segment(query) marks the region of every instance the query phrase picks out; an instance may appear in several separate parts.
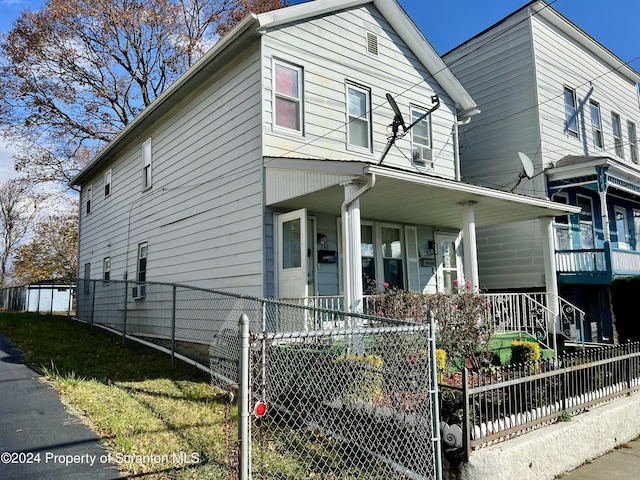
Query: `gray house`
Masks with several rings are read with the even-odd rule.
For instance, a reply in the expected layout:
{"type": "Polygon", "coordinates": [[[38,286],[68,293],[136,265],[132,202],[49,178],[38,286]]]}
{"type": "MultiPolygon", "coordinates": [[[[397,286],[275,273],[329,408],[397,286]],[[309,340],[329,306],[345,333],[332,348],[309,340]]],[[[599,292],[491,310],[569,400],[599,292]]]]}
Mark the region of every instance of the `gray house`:
{"type": "Polygon", "coordinates": [[[256,296],[301,299],[312,297],[337,298],[351,311],[361,311],[364,294],[387,285],[414,291],[448,291],[458,282],[483,285],[478,275],[475,228],[541,218],[542,232],[550,232],[552,217],[580,210],[537,198],[461,182],[458,152],[460,127],[478,113],[477,105],[395,0],[319,0],[245,18],[123,131],[71,182],[80,187],[79,277],[87,279],[130,279],[140,285],[131,290],[130,309],[144,309],[144,281],[174,282],[256,296]]]}
{"type": "Polygon", "coordinates": [[[463,179],[470,183],[545,198],[579,207],[580,213],[555,217],[555,274],[543,268],[543,252],[547,240],[534,222],[494,225],[478,230],[478,263],[482,287],[491,290],[531,291],[558,280],[560,295],[586,312],[590,324],[585,334],[586,340],[610,342],[614,340],[609,304],[609,284],[618,276],[640,274],[640,172],[636,127],[640,122],[638,99],[639,73],[543,1],[533,1],[503,20],[446,54],[444,60],[477,102],[482,112],[472,123],[461,127],[461,168],[463,179]]]}

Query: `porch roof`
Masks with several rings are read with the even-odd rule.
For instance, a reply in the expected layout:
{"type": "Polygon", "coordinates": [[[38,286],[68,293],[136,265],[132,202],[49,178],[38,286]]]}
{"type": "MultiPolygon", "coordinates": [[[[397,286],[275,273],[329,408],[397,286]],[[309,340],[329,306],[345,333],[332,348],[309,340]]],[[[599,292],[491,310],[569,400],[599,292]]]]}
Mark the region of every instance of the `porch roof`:
{"type": "Polygon", "coordinates": [[[267,206],[283,210],[306,208],[312,212],[333,214],[339,217],[344,199],[343,183],[355,180],[366,181],[368,176],[375,176],[374,186],[360,198],[361,215],[363,219],[458,229],[463,227],[463,206],[471,202],[474,207],[476,227],[501,224],[571,213],[579,213],[580,209],[542,199],[496,190],[400,169],[357,162],[315,162],[287,160],[283,162],[274,161],[266,164],[267,206]],[[292,185],[292,178],[296,178],[295,185],[292,185]]]}

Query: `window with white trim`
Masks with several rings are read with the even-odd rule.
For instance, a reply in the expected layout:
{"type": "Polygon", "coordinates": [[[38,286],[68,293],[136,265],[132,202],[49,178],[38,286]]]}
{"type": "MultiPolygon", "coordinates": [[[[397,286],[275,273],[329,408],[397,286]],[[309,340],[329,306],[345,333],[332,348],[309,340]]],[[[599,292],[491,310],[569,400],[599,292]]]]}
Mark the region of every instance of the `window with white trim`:
{"type": "Polygon", "coordinates": [[[274,116],[275,114],[274,126],[300,133],[302,133],[302,68],[276,60],[274,63],[274,84],[273,88],[274,94],[274,116]]]}
{"type": "Polygon", "coordinates": [[[145,242],[138,245],[137,266],[137,273],[136,278],[139,283],[143,283],[146,282],[147,264],[148,244],[145,242]]]}
{"type": "Polygon", "coordinates": [[[86,213],[89,214],[91,213],[92,209],[93,196],[92,185],[87,186],[85,202],[86,204],[86,213]]]}
{"type": "Polygon", "coordinates": [[[381,226],[381,239],[383,268],[384,282],[392,288],[404,289],[404,270],[403,251],[401,233],[401,229],[396,227],[386,226],[381,226]]]}
{"type": "Polygon", "coordinates": [[[433,161],[431,137],[431,124],[429,116],[425,115],[427,111],[420,108],[411,106],[411,123],[417,122],[411,130],[412,152],[412,159],[415,166],[426,168],[433,168],[433,161]]]}
{"type": "Polygon", "coordinates": [[[566,118],[566,131],[568,135],[573,136],[577,138],[579,137],[578,124],[578,117],[577,119],[578,112],[577,107],[576,94],[575,90],[565,86],[564,89],[564,98],[566,118]]]}
{"type": "Polygon", "coordinates": [[[370,93],[370,89],[347,83],[347,142],[349,146],[370,150],[371,148],[371,122],[370,93]]]}
{"type": "Polygon", "coordinates": [[[110,196],[111,192],[112,174],[112,173],[111,169],[104,173],[104,196],[106,197],[110,196]]]}
{"type": "MultiPolygon", "coordinates": [[[[555,217],[554,216],[555,238],[555,246],[557,250],[572,250],[572,240],[569,215],[560,215],[555,217]]],[[[564,205],[568,204],[568,195],[564,193],[557,193],[552,196],[553,201],[564,205]]]]}
{"type": "Polygon", "coordinates": [[[633,216],[634,232],[635,248],[634,246],[635,251],[640,251],[640,210],[633,209],[633,216]]]}
{"type": "Polygon", "coordinates": [[[599,148],[603,148],[603,137],[601,121],[600,108],[599,104],[591,99],[590,104],[590,108],[592,129],[592,133],[593,145],[599,148]]]}
{"type": "Polygon", "coordinates": [[[628,121],[627,124],[628,138],[630,154],[630,157],[633,162],[637,164],[639,163],[637,142],[636,127],[635,123],[628,121]]]}
{"type": "Polygon", "coordinates": [[[150,137],[143,143],[142,150],[142,180],[143,190],[151,188],[152,184],[152,141],[150,137]]]}
{"type": "Polygon", "coordinates": [[[614,143],[615,153],[619,158],[624,158],[624,150],[623,146],[622,135],[621,122],[619,114],[612,112],[611,115],[612,126],[614,143]]]}
{"type": "Polygon", "coordinates": [[[580,249],[595,249],[594,231],[592,198],[577,194],[577,204],[581,209],[579,216],[580,242],[580,249]]]}
{"type": "Polygon", "coordinates": [[[361,245],[362,277],[363,290],[365,294],[371,294],[378,288],[376,284],[376,277],[374,231],[374,226],[371,224],[361,224],[361,245]]]}
{"type": "Polygon", "coordinates": [[[103,279],[106,283],[110,281],[111,261],[110,257],[106,257],[103,261],[103,279]]]}

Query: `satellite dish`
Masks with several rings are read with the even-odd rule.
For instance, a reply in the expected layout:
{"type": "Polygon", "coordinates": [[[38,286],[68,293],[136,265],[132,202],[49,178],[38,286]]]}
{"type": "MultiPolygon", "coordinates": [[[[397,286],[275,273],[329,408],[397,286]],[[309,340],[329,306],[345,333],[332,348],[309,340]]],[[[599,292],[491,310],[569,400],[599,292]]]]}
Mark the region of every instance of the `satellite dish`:
{"type": "Polygon", "coordinates": [[[404,121],[403,117],[395,100],[390,93],[386,93],[386,97],[390,105],[394,112],[394,125],[401,126],[406,133],[407,127],[404,121]]]}
{"type": "Polygon", "coordinates": [[[522,152],[518,152],[518,155],[523,168],[524,177],[525,176],[529,179],[533,178],[534,170],[533,165],[531,160],[530,159],[526,154],[522,152]]]}

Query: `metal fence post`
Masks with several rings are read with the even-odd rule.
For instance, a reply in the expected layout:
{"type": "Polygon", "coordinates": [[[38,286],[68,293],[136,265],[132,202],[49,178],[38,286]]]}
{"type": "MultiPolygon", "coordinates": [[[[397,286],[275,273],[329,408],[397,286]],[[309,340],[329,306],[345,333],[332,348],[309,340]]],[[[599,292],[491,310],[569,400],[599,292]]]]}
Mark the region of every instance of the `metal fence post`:
{"type": "Polygon", "coordinates": [[[249,372],[250,364],[249,320],[246,314],[242,314],[239,323],[240,348],[239,369],[238,428],[239,458],[239,480],[248,480],[251,478],[250,471],[250,414],[249,410],[250,398],[249,372]]]}
{"type": "Polygon", "coordinates": [[[176,285],[173,285],[172,306],[172,316],[171,339],[171,365],[174,366],[175,350],[175,343],[176,321],[176,285]]]}
{"type": "Polygon", "coordinates": [[[124,300],[123,323],[123,331],[122,336],[123,344],[125,343],[127,327],[127,312],[128,300],[129,282],[125,279],[124,300]]]}
{"type": "Polygon", "coordinates": [[[471,434],[470,430],[471,428],[470,424],[472,420],[470,417],[468,385],[469,385],[469,374],[468,369],[464,366],[463,371],[462,385],[463,393],[463,439],[466,456],[467,461],[470,457],[472,452],[471,443],[471,434]]]}
{"type": "Polygon", "coordinates": [[[94,287],[91,289],[92,293],[91,310],[91,320],[90,324],[92,327],[94,323],[95,303],[96,286],[96,282],[95,280],[93,281],[88,281],[91,283],[88,283],[94,287]]]}
{"type": "Polygon", "coordinates": [[[442,480],[442,466],[441,439],[438,384],[438,378],[436,352],[435,324],[433,311],[428,311],[429,339],[430,363],[431,385],[431,389],[433,436],[434,447],[435,467],[436,480],[442,480]]]}

